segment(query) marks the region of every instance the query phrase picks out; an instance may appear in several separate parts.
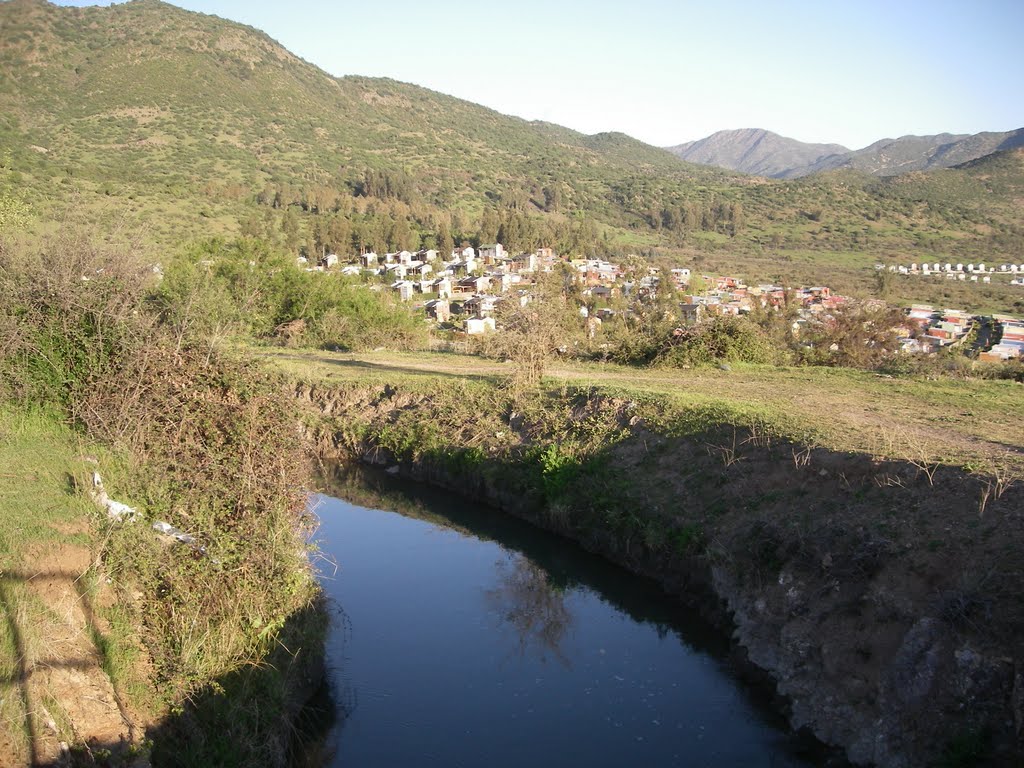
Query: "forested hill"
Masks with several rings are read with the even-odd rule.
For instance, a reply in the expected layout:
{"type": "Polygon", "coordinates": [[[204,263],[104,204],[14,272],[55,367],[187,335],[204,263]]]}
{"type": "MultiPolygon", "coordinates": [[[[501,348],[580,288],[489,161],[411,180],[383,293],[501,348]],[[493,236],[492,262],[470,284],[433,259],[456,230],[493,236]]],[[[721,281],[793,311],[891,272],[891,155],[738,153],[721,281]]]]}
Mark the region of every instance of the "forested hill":
{"type": "Polygon", "coordinates": [[[364,182],[368,170],[386,171],[394,195],[446,204],[465,198],[560,210],[584,209],[614,220],[614,186],[629,176],[655,175],[678,184],[720,184],[730,177],[725,172],[688,165],[658,149],[619,134],[588,136],[550,124],[532,123],[426,89],[389,80],[360,77],[334,78],[291,54],[260,31],[214,17],[188,12],[155,0],[140,0],[106,8],[61,8],[33,0],[13,0],[0,6],[5,41],[0,62],[0,102],[5,142],[21,153],[38,152],[38,160],[70,169],[79,177],[143,184],[158,180],[167,187],[203,184],[215,179],[260,191],[268,182],[292,186],[354,188],[364,182]],[[117,171],[131,166],[131,178],[117,171]]]}
{"type": "Polygon", "coordinates": [[[501,237],[511,249],[550,245],[564,252],[660,253],[758,277],[852,284],[870,280],[877,260],[1024,260],[1024,217],[1020,204],[1024,165],[1019,152],[1005,153],[989,167],[982,165],[881,179],[847,169],[786,182],[692,164],[617,132],[589,136],[556,125],[526,121],[417,86],[369,77],[333,77],[295,56],[258,30],[153,0],[139,0],[107,7],[61,8],[39,0],[0,1],[0,203],[27,206],[36,222],[48,222],[71,209],[102,223],[105,216],[124,218],[160,246],[177,246],[183,239],[244,233],[270,239],[294,251],[386,249],[501,237]]]}

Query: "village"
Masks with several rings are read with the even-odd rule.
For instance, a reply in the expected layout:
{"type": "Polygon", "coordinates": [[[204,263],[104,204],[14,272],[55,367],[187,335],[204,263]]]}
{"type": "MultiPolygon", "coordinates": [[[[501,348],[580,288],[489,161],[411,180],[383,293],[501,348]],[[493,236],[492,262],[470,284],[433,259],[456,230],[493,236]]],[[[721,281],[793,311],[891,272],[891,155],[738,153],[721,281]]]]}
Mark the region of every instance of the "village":
{"type": "MultiPolygon", "coordinates": [[[[369,252],[344,263],[337,254],[327,254],[314,266],[300,256],[299,266],[311,271],[337,271],[344,275],[379,281],[371,287],[390,290],[438,326],[453,330],[457,335],[474,336],[500,331],[495,312],[501,301],[515,300],[524,305],[530,301],[537,275],[565,265],[574,277],[586,304],[579,309],[593,338],[602,324],[621,310],[608,306],[615,297],[655,297],[663,279],[669,279],[679,298],[678,315],[681,325],[694,325],[710,314],[744,316],[759,308],[775,310],[787,304],[798,307],[792,328],[795,335],[810,322],[827,318],[830,312],[851,300],[822,286],[792,288],[769,284],[748,285],[738,276],[693,275],[688,267],[671,268],[665,276],[658,267],[648,267],[644,273],[628,275],[622,266],[602,259],[564,258],[548,248],[511,256],[499,242],[477,248],[467,245],[455,249],[446,257],[432,249],[379,254],[369,252]]],[[[959,310],[915,304],[905,310],[906,322],[896,329],[903,353],[930,355],[944,349],[970,345],[980,360],[996,362],[1024,358],[1024,320],[1006,315],[978,316],[959,310]]],[[[948,279],[989,281],[996,269],[980,264],[914,264],[908,267],[876,265],[876,269],[915,275],[944,275],[948,279]]],[[[999,266],[998,273],[1018,276],[1011,282],[1024,285],[1024,264],[999,266]]],[[[869,300],[883,308],[883,301],[869,300]]]]}

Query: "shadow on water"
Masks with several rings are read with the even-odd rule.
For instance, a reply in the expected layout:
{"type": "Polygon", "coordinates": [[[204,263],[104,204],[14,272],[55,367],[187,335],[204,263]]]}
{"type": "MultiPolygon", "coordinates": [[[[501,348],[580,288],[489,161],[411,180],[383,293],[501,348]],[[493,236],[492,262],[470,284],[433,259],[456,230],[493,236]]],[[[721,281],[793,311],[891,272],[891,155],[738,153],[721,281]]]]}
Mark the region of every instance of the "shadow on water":
{"type": "Polygon", "coordinates": [[[324,493],[363,507],[388,510],[483,540],[498,543],[511,557],[496,564],[496,586],[484,593],[487,604],[518,639],[520,653],[552,658],[567,667],[572,661],[563,650],[563,639],[571,633],[575,618],[563,599],[572,590],[585,590],[638,624],[650,626],[660,638],[675,638],[687,651],[708,655],[727,676],[744,680],[746,696],[765,723],[789,735],[790,753],[809,765],[847,766],[843,758],[805,732],[792,733],[782,713],[783,705],[769,682],[753,673],[723,632],[670,596],[654,580],[634,575],[569,541],[481,503],[468,501],[444,490],[389,475],[382,470],[358,465],[333,465],[324,469],[321,484],[324,493]]]}

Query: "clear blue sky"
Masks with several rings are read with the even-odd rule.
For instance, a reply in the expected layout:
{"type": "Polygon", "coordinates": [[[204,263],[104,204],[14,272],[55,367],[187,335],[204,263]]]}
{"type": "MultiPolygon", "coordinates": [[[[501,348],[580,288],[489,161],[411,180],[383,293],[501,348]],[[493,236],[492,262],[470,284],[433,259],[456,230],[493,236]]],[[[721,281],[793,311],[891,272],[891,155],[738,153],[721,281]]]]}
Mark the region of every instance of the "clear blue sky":
{"type": "MultiPolygon", "coordinates": [[[[837,142],[856,149],[882,138],[908,134],[969,133],[1024,128],[1024,0],[748,0],[518,0],[501,4],[471,0],[338,0],[173,0],[176,5],[259,27],[294,53],[335,75],[385,76],[421,85],[528,119],[543,119],[588,133],[617,130],[658,146],[696,139],[721,129],[759,127],[804,141],[837,142]]],[[[80,0],[61,0],[59,4],[90,5],[80,0]]]]}

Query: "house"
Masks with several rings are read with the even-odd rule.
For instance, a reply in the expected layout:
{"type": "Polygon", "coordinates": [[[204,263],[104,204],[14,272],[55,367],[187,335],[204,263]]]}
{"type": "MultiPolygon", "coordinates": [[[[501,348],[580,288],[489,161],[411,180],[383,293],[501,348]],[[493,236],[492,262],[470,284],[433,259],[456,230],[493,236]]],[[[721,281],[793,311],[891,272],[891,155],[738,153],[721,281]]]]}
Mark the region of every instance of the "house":
{"type": "Polygon", "coordinates": [[[338,264],[339,258],[336,254],[329,254],[324,257],[320,260],[321,265],[326,268],[330,268],[338,264]]]}
{"type": "Polygon", "coordinates": [[[691,275],[691,271],[687,268],[673,268],[671,271],[671,275],[677,286],[681,287],[689,284],[691,275]]]}
{"type": "Polygon", "coordinates": [[[493,264],[505,256],[505,251],[501,243],[496,243],[491,245],[481,246],[478,252],[479,258],[486,264],[493,264]]]}
{"type": "Polygon", "coordinates": [[[456,286],[457,292],[468,293],[482,293],[487,291],[490,286],[491,278],[485,275],[481,276],[467,277],[459,280],[456,286]]]}
{"type": "Polygon", "coordinates": [[[497,297],[484,294],[471,297],[464,302],[463,306],[466,311],[480,317],[489,317],[493,316],[498,300],[497,297]]]}
{"type": "Polygon", "coordinates": [[[506,263],[510,272],[533,272],[537,271],[539,262],[538,258],[536,254],[522,254],[516,257],[507,259],[506,263]]]}
{"type": "Polygon", "coordinates": [[[467,335],[480,335],[489,331],[494,332],[496,327],[494,318],[489,317],[485,318],[472,317],[474,318],[468,318],[465,322],[465,327],[467,335]]]}
{"type": "Polygon", "coordinates": [[[511,287],[512,281],[512,276],[507,272],[491,272],[486,275],[486,277],[490,278],[495,289],[503,293],[507,291],[511,287]]]}
{"type": "Polygon", "coordinates": [[[365,268],[377,267],[378,261],[378,255],[373,252],[363,253],[359,258],[360,264],[365,268]]]}
{"type": "Polygon", "coordinates": [[[439,323],[447,322],[451,316],[451,310],[449,301],[445,299],[436,299],[426,303],[425,308],[427,316],[433,318],[439,323]]]}
{"type": "Polygon", "coordinates": [[[432,262],[436,260],[438,256],[438,251],[431,249],[423,249],[415,253],[417,260],[425,262],[432,262]]]}
{"type": "Polygon", "coordinates": [[[1017,343],[1011,342],[1000,342],[989,350],[979,355],[979,360],[991,362],[999,362],[1022,357],[1022,352],[1024,352],[1024,342],[1017,343]]]}
{"type": "Polygon", "coordinates": [[[433,283],[434,292],[436,292],[439,299],[446,299],[451,297],[452,293],[452,283],[447,277],[436,279],[433,283]]]}
{"type": "Polygon", "coordinates": [[[474,271],[477,267],[477,261],[471,257],[466,258],[461,258],[449,263],[449,269],[456,274],[468,274],[474,271]]]}
{"type": "Polygon", "coordinates": [[[695,324],[700,322],[706,309],[704,305],[699,303],[686,303],[680,305],[680,317],[683,322],[689,324],[695,324]]]}
{"type": "Polygon", "coordinates": [[[392,288],[398,291],[400,299],[403,301],[408,301],[412,299],[414,288],[414,284],[411,282],[403,280],[399,280],[392,284],[392,288]]]}

